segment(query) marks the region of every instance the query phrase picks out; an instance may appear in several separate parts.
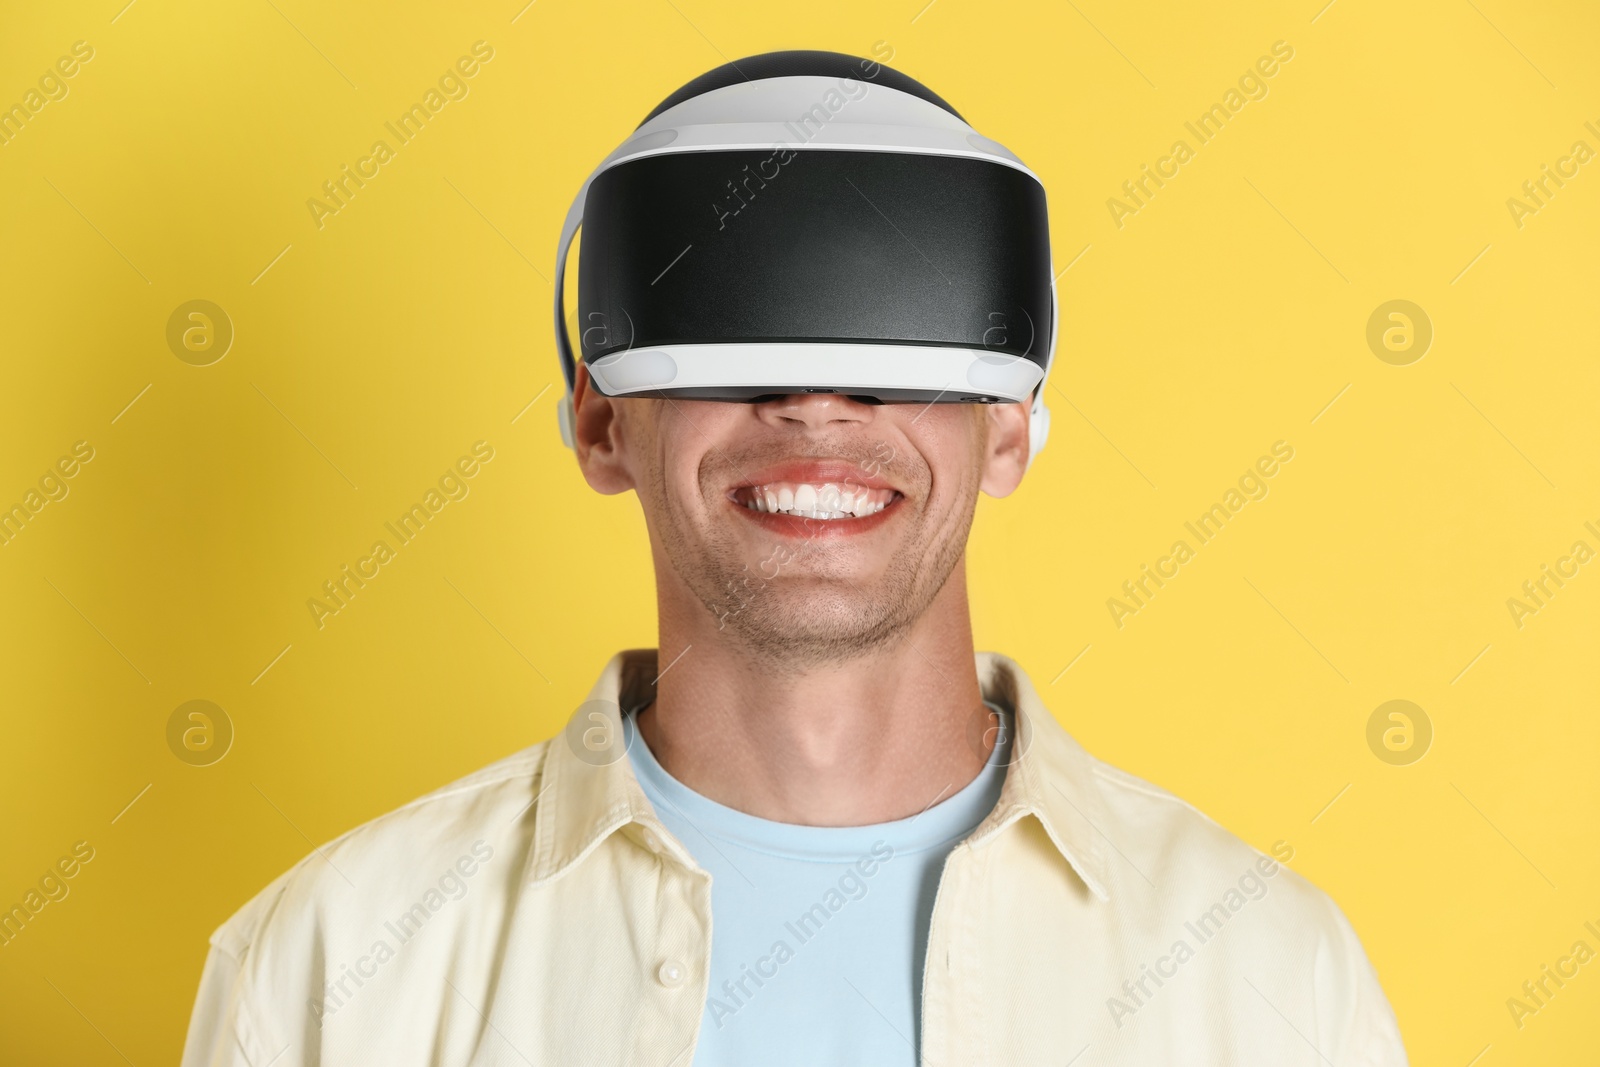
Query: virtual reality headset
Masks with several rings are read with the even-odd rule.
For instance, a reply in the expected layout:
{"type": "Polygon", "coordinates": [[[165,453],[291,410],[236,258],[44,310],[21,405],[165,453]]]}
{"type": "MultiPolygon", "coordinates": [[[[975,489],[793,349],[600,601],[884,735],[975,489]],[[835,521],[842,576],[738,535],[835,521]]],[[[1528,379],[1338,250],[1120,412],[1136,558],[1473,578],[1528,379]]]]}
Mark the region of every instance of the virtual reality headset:
{"type": "Polygon", "coordinates": [[[1005,147],[978,134],[953,108],[919,82],[870,60],[831,52],[789,51],[749,57],[713,70],[672,93],[584,182],[564,222],[557,255],[555,333],[567,390],[558,414],[564,442],[573,445],[572,395],[578,358],[586,364],[595,389],[604,395],[754,402],[795,393],[837,393],[866,402],[991,403],[1031,401],[1030,460],[1045,443],[1049,415],[1042,394],[1055,349],[1058,319],[1044,189],[1038,177],[1005,147]],[[576,330],[570,337],[564,313],[565,260],[581,223],[576,330]]]}

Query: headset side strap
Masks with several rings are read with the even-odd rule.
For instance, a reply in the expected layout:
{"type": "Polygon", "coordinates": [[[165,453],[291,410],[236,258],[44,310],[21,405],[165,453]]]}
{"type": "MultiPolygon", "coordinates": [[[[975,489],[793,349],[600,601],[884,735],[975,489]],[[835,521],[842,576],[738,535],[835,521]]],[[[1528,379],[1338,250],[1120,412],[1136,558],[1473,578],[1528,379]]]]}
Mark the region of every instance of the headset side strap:
{"type": "Polygon", "coordinates": [[[564,221],[558,246],[554,287],[554,321],[557,351],[565,383],[565,392],[558,404],[558,422],[564,443],[570,448],[575,447],[573,398],[576,370],[575,359],[564,316],[564,288],[566,267],[571,245],[582,222],[584,205],[589,181],[585,180],[564,221]]]}

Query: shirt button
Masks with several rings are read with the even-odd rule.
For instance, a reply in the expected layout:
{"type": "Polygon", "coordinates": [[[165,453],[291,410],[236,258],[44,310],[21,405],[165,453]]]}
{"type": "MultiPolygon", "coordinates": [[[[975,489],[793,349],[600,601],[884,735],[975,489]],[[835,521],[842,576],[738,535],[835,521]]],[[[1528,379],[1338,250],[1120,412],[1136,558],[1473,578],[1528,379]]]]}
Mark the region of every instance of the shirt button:
{"type": "Polygon", "coordinates": [[[658,980],[664,987],[674,988],[682,984],[685,978],[685,969],[681,963],[675,960],[670,959],[661,963],[657,973],[658,980]]]}
{"type": "Polygon", "coordinates": [[[646,830],[643,835],[643,842],[646,848],[654,853],[660,851],[660,840],[654,832],[646,830]]]}

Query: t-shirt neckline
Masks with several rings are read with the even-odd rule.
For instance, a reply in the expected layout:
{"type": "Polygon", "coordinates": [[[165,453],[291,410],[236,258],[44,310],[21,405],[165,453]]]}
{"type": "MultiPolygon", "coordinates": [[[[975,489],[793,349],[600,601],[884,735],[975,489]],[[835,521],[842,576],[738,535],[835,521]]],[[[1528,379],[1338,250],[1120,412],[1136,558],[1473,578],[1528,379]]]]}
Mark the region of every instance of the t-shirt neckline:
{"type": "MultiPolygon", "coordinates": [[[[900,856],[948,845],[968,835],[988,815],[998,801],[1010,755],[1015,714],[986,700],[985,704],[1001,718],[1000,740],[977,775],[960,789],[936,799],[920,813],[897,820],[857,826],[817,826],[769,820],[719,803],[691,789],[664,769],[637,730],[634,712],[622,717],[625,748],[639,784],[663,821],[686,825],[692,833],[721,843],[785,858],[823,863],[851,862],[885,842],[900,856]]],[[[693,851],[697,841],[684,841],[693,851]]]]}

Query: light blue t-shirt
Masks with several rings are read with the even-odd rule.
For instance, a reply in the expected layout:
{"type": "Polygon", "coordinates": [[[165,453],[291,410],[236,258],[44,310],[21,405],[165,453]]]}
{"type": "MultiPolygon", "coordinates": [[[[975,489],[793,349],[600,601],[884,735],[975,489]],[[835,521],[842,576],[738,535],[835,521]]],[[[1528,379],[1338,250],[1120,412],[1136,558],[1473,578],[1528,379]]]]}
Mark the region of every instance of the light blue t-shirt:
{"type": "Polygon", "coordinates": [[[990,705],[1001,716],[995,749],[976,778],[911,818],[855,827],[819,827],[775,822],[735,810],[702,796],[666,773],[637,732],[631,715],[624,720],[629,755],[638,781],[664,824],[712,876],[711,975],[694,1067],[789,1067],[860,1064],[915,1067],[919,1057],[921,977],[932,911],[942,867],[948,853],[988,815],[998,801],[1009,756],[1010,715],[990,705]]]}

